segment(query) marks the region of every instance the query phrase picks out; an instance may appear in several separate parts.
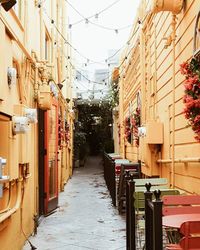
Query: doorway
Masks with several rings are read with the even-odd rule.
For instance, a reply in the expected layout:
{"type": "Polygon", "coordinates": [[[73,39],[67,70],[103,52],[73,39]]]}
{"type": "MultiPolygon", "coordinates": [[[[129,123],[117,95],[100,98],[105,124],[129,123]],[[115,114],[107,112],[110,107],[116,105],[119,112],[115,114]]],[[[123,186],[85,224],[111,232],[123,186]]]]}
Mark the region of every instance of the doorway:
{"type": "Polygon", "coordinates": [[[44,111],[39,109],[38,112],[38,133],[39,139],[38,137],[39,149],[39,167],[38,171],[39,191],[39,216],[50,213],[53,210],[57,208],[58,202],[58,166],[57,162],[58,142],[58,114],[57,101],[53,101],[51,110],[44,111]]]}

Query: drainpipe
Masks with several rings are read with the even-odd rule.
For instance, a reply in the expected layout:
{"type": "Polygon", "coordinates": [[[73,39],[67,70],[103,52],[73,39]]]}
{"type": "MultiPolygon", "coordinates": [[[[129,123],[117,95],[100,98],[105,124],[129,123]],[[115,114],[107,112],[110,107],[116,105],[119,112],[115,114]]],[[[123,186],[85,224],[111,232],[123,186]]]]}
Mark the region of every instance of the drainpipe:
{"type": "Polygon", "coordinates": [[[40,60],[43,61],[44,59],[44,38],[43,40],[45,32],[45,30],[44,32],[43,15],[42,8],[40,8],[40,60]]]}
{"type": "Polygon", "coordinates": [[[172,154],[171,171],[171,187],[174,188],[175,182],[175,48],[176,30],[176,16],[174,13],[172,16],[172,20],[171,24],[172,28],[172,32],[171,36],[172,40],[172,84],[173,88],[172,95],[172,154]]]}

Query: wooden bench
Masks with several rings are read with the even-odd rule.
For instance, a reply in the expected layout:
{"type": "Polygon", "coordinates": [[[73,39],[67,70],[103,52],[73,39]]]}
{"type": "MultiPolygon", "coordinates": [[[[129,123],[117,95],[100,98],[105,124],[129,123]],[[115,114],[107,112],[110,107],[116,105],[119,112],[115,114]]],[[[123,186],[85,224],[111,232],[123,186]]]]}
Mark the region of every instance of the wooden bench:
{"type": "MultiPolygon", "coordinates": [[[[136,219],[136,223],[138,232],[139,240],[140,242],[140,236],[143,235],[144,235],[145,225],[144,217],[145,207],[145,201],[146,183],[145,186],[140,186],[135,188],[134,199],[135,197],[135,203],[136,219]]],[[[171,189],[166,186],[167,180],[164,178],[158,178],[156,179],[152,179],[153,186],[150,185],[151,183],[152,182],[148,182],[150,186],[152,195],[151,198],[153,200],[157,199],[154,193],[155,191],[159,190],[161,191],[160,198],[162,198],[162,196],[167,195],[175,196],[175,197],[180,194],[180,191],[177,189],[171,189]],[[161,180],[156,180],[159,179],[161,180]]],[[[150,181],[151,181],[151,179],[147,180],[150,181]]],[[[137,179],[136,182],[138,181],[137,179]]],[[[142,184],[144,183],[143,181],[142,184]]]]}
{"type": "MultiPolygon", "coordinates": [[[[136,212],[137,214],[144,213],[145,207],[145,199],[144,192],[147,190],[143,189],[144,190],[140,189],[138,191],[136,187],[134,196],[135,200],[135,206],[136,212]]],[[[173,196],[181,194],[179,193],[181,192],[177,189],[171,189],[164,186],[161,188],[158,186],[153,186],[151,189],[152,192],[159,189],[161,192],[161,199],[164,196],[173,196]]],[[[154,193],[152,198],[155,199],[155,196],[154,193]]]]}
{"type": "Polygon", "coordinates": [[[180,229],[180,233],[182,236],[178,244],[168,244],[166,248],[166,250],[179,250],[183,249],[188,250],[193,249],[199,250],[200,248],[200,221],[189,221],[182,223],[180,229]]]}
{"type": "Polygon", "coordinates": [[[187,221],[200,221],[200,195],[163,195],[161,201],[161,193],[164,191],[156,190],[154,192],[156,199],[152,200],[153,194],[150,190],[149,185],[145,194],[145,236],[146,250],[163,250],[163,237],[162,239],[163,231],[163,225],[169,230],[170,228],[175,229],[180,229],[181,224],[187,221]]]}
{"type": "Polygon", "coordinates": [[[177,214],[184,214],[199,213],[200,215],[200,195],[179,195],[175,197],[172,195],[165,195],[162,197],[163,205],[163,216],[177,214]]]}
{"type": "Polygon", "coordinates": [[[129,163],[123,164],[121,165],[121,169],[118,183],[117,192],[118,210],[120,214],[124,212],[125,212],[125,208],[126,194],[126,179],[125,177],[126,171],[129,171],[129,177],[131,173],[134,177],[134,179],[142,177],[141,176],[141,166],[140,162],[136,163],[129,163]]]}

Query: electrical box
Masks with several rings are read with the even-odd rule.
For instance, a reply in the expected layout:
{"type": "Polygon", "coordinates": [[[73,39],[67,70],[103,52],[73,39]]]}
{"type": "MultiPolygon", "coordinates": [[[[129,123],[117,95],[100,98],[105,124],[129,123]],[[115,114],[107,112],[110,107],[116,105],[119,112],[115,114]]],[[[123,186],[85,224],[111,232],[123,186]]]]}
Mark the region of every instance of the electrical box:
{"type": "Polygon", "coordinates": [[[149,121],[148,123],[147,121],[146,128],[146,143],[149,144],[163,144],[163,123],[154,121],[149,121]]]}
{"type": "Polygon", "coordinates": [[[45,110],[50,110],[51,108],[52,101],[52,97],[51,93],[50,86],[46,84],[45,84],[41,86],[40,86],[39,90],[38,99],[38,105],[40,109],[45,110]]]}
{"type": "Polygon", "coordinates": [[[138,127],[138,136],[141,137],[145,137],[146,135],[146,127],[138,127]]]}
{"type": "Polygon", "coordinates": [[[19,116],[14,116],[12,117],[13,125],[13,133],[14,135],[19,134],[23,134],[27,132],[28,130],[28,126],[29,124],[28,119],[27,117],[19,116]]]}
{"type": "Polygon", "coordinates": [[[37,109],[29,108],[25,108],[24,113],[25,113],[25,117],[27,117],[30,124],[31,123],[37,123],[37,109]]]}
{"type": "Polygon", "coordinates": [[[16,82],[17,73],[16,69],[12,67],[8,67],[7,72],[8,84],[10,88],[12,84],[13,85],[17,83],[16,82]]]}
{"type": "Polygon", "coordinates": [[[26,106],[22,104],[17,104],[19,105],[14,105],[14,114],[17,116],[23,116],[27,118],[28,118],[28,123],[36,123],[38,122],[37,117],[37,109],[33,108],[26,107],[26,106]]]}

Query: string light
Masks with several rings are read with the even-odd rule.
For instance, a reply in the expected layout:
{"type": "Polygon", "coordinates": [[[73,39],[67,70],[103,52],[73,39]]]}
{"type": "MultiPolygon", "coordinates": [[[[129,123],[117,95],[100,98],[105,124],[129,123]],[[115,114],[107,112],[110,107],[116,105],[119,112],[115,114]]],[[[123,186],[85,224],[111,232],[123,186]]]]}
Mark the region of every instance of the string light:
{"type": "MultiPolygon", "coordinates": [[[[89,23],[103,29],[110,30],[112,30],[116,32],[117,33],[118,33],[118,30],[122,30],[130,27],[133,25],[128,25],[117,29],[108,27],[95,23],[91,21],[88,20],[91,19],[93,17],[97,16],[97,14],[93,15],[89,17],[84,17],[84,15],[79,12],[81,11],[79,11],[67,0],[65,0],[75,12],[77,12],[83,19],[81,21],[84,19],[85,20],[85,24],[87,24],[88,26],[89,23]]],[[[72,25],[73,25],[80,23],[79,21],[73,24],[72,24],[71,23],[71,27],[72,29],[72,25]]],[[[109,8],[113,6],[113,5],[112,3],[109,7],[109,8]]],[[[121,0],[117,0],[116,2],[120,1],[121,0]]],[[[101,13],[103,12],[98,12],[101,13]]]]}
{"type": "Polygon", "coordinates": [[[94,19],[98,19],[99,15],[100,14],[101,14],[109,9],[120,1],[122,0],[117,0],[115,1],[111,4],[106,7],[100,11],[88,17],[85,17],[67,0],[65,0],[71,7],[74,11],[78,13],[82,18],[82,19],[72,24],[73,25],[79,24],[80,23],[84,21],[85,21],[86,18],[89,20],[90,19],[94,17],[96,18],[94,19]]]}
{"type": "MultiPolygon", "coordinates": [[[[67,44],[79,54],[83,57],[87,59],[88,61],[89,59],[85,57],[75,48],[71,45],[60,31],[57,26],[56,26],[54,22],[53,24],[57,31],[67,44]]],[[[131,38],[128,40],[127,44],[130,44],[131,39],[133,38],[139,29],[139,27],[137,27],[137,29],[133,31],[131,38]]],[[[131,48],[130,51],[129,51],[127,56],[126,56],[118,67],[119,69],[121,66],[128,57],[128,56],[131,52],[133,48],[131,48]]],[[[106,59],[105,58],[105,62],[107,62],[107,60],[111,58],[115,55],[121,51],[121,50],[125,45],[123,47],[118,50],[115,54],[110,57],[106,59]]],[[[44,10],[44,11],[49,19],[50,19],[51,22],[52,20],[48,15],[45,9],[44,10]]],[[[148,16],[146,15],[143,20],[143,21],[140,21],[137,23],[141,24],[143,23],[144,19],[148,16]]],[[[108,75],[108,77],[106,77],[103,81],[103,83],[106,79],[107,80],[112,76],[108,75]]],[[[71,63],[70,61],[70,63],[72,68],[72,69],[76,69],[71,63]]],[[[92,62],[97,63],[102,63],[100,62],[96,62],[92,60],[91,60],[92,62]]],[[[87,77],[86,77],[81,74],[83,77],[87,79],[87,77]]],[[[96,83],[98,82],[92,81],[90,82],[96,83]]],[[[56,45],[56,41],[54,44],[56,45]]],[[[70,59],[70,57],[67,58],[70,59]]]]}
{"type": "MultiPolygon", "coordinates": [[[[55,21],[53,24],[55,28],[60,35],[62,37],[66,44],[67,44],[82,57],[92,62],[93,63],[100,64],[104,64],[103,61],[97,61],[99,62],[89,59],[80,53],[77,49],[72,46],[72,43],[71,45],[60,31],[56,25],[55,26],[55,21]]],[[[107,60],[111,59],[113,57],[121,51],[126,45],[123,46],[116,52],[111,56],[106,59],[105,60],[106,64],[107,62],[107,60]]],[[[127,43],[131,43],[130,42],[132,38],[137,32],[139,28],[139,26],[134,32],[131,37],[128,41],[127,43]]],[[[51,19],[48,14],[45,8],[43,8],[44,12],[50,20],[51,20],[51,19]]]]}

